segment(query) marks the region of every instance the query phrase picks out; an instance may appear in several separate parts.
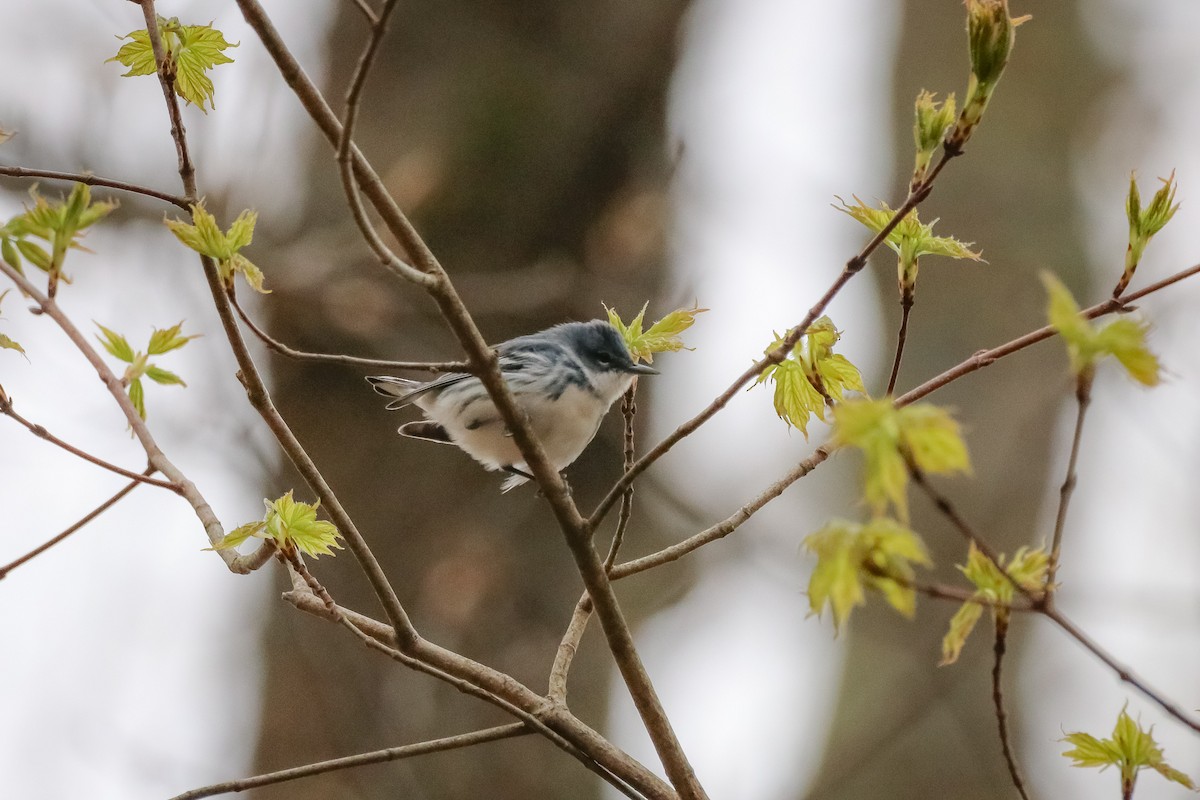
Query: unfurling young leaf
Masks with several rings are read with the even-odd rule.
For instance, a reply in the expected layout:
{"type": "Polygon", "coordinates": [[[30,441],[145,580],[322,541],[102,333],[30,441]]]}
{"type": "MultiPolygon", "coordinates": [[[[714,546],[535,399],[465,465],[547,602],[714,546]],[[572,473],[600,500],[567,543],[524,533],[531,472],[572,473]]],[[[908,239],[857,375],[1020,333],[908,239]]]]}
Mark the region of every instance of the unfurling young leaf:
{"type": "Polygon", "coordinates": [[[967,97],[955,127],[946,140],[947,149],[953,152],[960,152],[980,122],[996,86],[1004,71],[1015,40],[1015,29],[1031,18],[1027,15],[1016,19],[1010,16],[1007,0],[966,0],[968,43],[971,70],[968,83],[967,97]]]}
{"type": "MultiPolygon", "coordinates": [[[[21,345],[6,335],[0,333],[0,349],[10,349],[21,353],[28,361],[28,357],[21,345]]],[[[0,303],[2,303],[9,290],[0,292],[0,303]]]]}
{"type": "MultiPolygon", "coordinates": [[[[982,261],[981,254],[970,249],[973,243],[964,243],[952,237],[934,236],[932,230],[938,219],[926,225],[920,222],[917,212],[914,208],[889,233],[884,243],[898,255],[898,284],[902,296],[912,291],[917,277],[920,257],[927,255],[982,261]]],[[[851,205],[838,198],[840,205],[833,206],[850,216],[875,233],[883,232],[896,213],[884,202],[880,208],[867,207],[858,197],[854,197],[855,204],[851,205]]]]}
{"type": "MultiPolygon", "coordinates": [[[[774,405],[777,415],[790,426],[799,429],[807,439],[807,423],[813,414],[824,422],[827,402],[841,402],[847,391],[866,393],[859,370],[843,355],[833,353],[833,347],[840,338],[840,334],[829,317],[821,317],[814,322],[782,361],[764,368],[755,385],[770,381],[774,384],[774,405]]],[[[763,352],[770,353],[783,344],[785,338],[777,334],[774,340],[763,352]]]]}
{"type": "Polygon", "coordinates": [[[1048,316],[1050,324],[1062,337],[1067,345],[1072,370],[1076,377],[1091,372],[1100,358],[1110,355],[1117,359],[1131,377],[1146,386],[1156,386],[1160,379],[1160,366],[1156,357],[1146,346],[1146,337],[1150,327],[1146,323],[1128,318],[1120,318],[1098,329],[1082,316],[1078,305],[1067,288],[1051,273],[1043,272],[1041,277],[1048,294],[1048,316]]]}
{"type": "Polygon", "coordinates": [[[907,520],[907,496],[908,469],[906,457],[921,471],[936,474],[969,473],[971,468],[967,449],[957,422],[943,409],[927,404],[916,404],[897,409],[890,399],[877,400],[861,399],[842,402],[834,410],[834,437],[838,444],[856,447],[862,451],[865,459],[865,497],[875,514],[883,514],[889,504],[895,507],[901,520],[907,520]]]}
{"type": "Polygon", "coordinates": [[[319,503],[310,504],[293,500],[293,491],[289,491],[274,501],[264,499],[266,513],[263,520],[242,525],[225,536],[213,549],[225,549],[237,546],[251,537],[273,539],[282,552],[297,550],[315,558],[320,555],[335,555],[331,549],[341,549],[338,539],[340,535],[333,523],[315,518],[319,503]]]}
{"type": "Polygon", "coordinates": [[[35,205],[0,227],[0,252],[5,262],[19,272],[23,272],[21,262],[22,258],[49,275],[48,293],[52,298],[56,293],[59,281],[70,283],[70,279],[62,271],[67,252],[72,249],[85,250],[80,240],[86,229],[113,211],[118,205],[116,201],[102,201],[92,202],[90,188],[85,184],[76,182],[67,198],[56,201],[49,201],[38,193],[35,186],[30,193],[35,205]],[[49,245],[49,250],[34,242],[33,238],[41,239],[49,245]]]}
{"type": "Polygon", "coordinates": [[[135,352],[125,337],[96,322],[102,333],[96,337],[107,352],[128,365],[123,376],[123,381],[127,386],[130,399],[141,418],[145,420],[146,414],[142,377],[146,377],[158,384],[187,386],[178,375],[149,362],[149,356],[164,354],[184,346],[198,335],[186,336],[181,334],[182,321],[170,328],[153,330],[146,352],[135,352]]]}
{"type": "Polygon", "coordinates": [[[615,308],[605,308],[609,322],[619,331],[635,361],[641,360],[652,364],[654,352],[676,352],[683,349],[692,350],[684,346],[680,335],[694,324],[696,315],[709,310],[696,306],[685,309],[677,309],[667,314],[644,331],[642,326],[648,302],[630,323],[624,324],[615,308]]]}
{"type": "MultiPolygon", "coordinates": [[[[974,599],[988,601],[997,624],[1006,624],[1010,613],[1006,606],[1012,603],[1015,593],[1014,582],[1031,592],[1037,593],[1043,590],[1050,558],[1043,548],[1030,549],[1022,546],[1007,562],[1004,556],[999,556],[1000,568],[972,543],[969,550],[967,564],[958,568],[975,587],[974,599]]],[[[967,638],[982,614],[983,605],[968,600],[951,619],[949,629],[942,642],[942,666],[954,663],[958,658],[967,638]]]]}
{"type": "Polygon", "coordinates": [[[892,607],[911,618],[915,610],[915,593],[910,586],[915,574],[912,564],[930,566],[931,562],[923,543],[917,534],[892,519],[877,518],[864,525],[842,520],[832,520],[824,528],[804,539],[804,547],[817,556],[818,562],[810,579],[808,590],[811,614],[820,614],[827,604],[832,610],[835,628],[840,628],[854,607],[865,603],[865,589],[878,590],[892,607]]]}
{"type": "Polygon", "coordinates": [[[910,182],[910,187],[915,188],[925,179],[934,152],[942,142],[954,121],[956,108],[954,93],[950,93],[944,101],[940,104],[935,101],[935,94],[922,90],[915,102],[914,140],[916,151],[913,175],[910,182]]]}
{"type": "Polygon", "coordinates": [[[1126,209],[1129,226],[1129,237],[1123,273],[1113,291],[1113,297],[1119,297],[1128,285],[1133,276],[1148,243],[1171,219],[1180,206],[1174,202],[1177,187],[1174,170],[1168,178],[1160,180],[1163,184],[1146,207],[1142,208],[1135,174],[1131,174],[1130,183],[1130,190],[1127,198],[1126,209]]]}
{"type": "Polygon", "coordinates": [[[1163,752],[1152,736],[1152,728],[1145,730],[1122,708],[1110,739],[1099,739],[1089,734],[1080,732],[1069,733],[1061,740],[1075,746],[1061,755],[1072,760],[1075,767],[1091,767],[1103,769],[1109,766],[1118,766],[1124,797],[1132,796],[1138,773],[1144,769],[1152,769],[1167,779],[1195,791],[1196,786],[1190,777],[1166,763],[1163,752]]]}
{"type": "Polygon", "coordinates": [[[263,276],[261,270],[241,254],[239,250],[251,244],[257,213],[246,209],[234,221],[227,232],[222,232],[214,217],[200,204],[195,204],[191,206],[193,224],[173,219],[163,219],[166,225],[185,246],[216,261],[221,276],[227,288],[232,288],[234,273],[242,273],[250,287],[260,293],[270,293],[263,286],[263,276]]]}
{"type": "MultiPolygon", "coordinates": [[[[158,17],[157,23],[176,92],[183,99],[205,111],[205,103],[213,109],[214,86],[206,73],[217,65],[233,62],[223,51],[239,45],[227,42],[220,31],[209,25],[182,25],[177,18],[158,17]]],[[[154,74],[157,69],[149,33],[142,29],[117,38],[130,40],[120,48],[117,54],[105,62],[117,61],[130,69],[122,77],[154,74]]]]}

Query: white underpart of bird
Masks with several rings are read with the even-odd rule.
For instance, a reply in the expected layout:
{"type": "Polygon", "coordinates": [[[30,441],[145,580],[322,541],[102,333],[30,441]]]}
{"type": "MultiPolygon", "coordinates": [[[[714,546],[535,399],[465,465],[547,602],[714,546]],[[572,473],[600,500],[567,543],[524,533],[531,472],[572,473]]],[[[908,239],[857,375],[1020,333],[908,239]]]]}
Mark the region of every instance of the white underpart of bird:
{"type": "MultiPolygon", "coordinates": [[[[655,370],[635,363],[617,329],[604,320],[560,324],[541,332],[506,341],[496,347],[501,374],[553,467],[559,472],[575,461],[594,437],[606,413],[639,374],[655,374],[655,370]]],[[[426,420],[403,424],[397,431],[403,436],[456,445],[489,470],[514,472],[502,485],[502,493],[526,482],[530,470],[480,379],[465,373],[452,373],[427,382],[387,376],[367,377],[377,392],[395,399],[386,407],[391,410],[414,404],[424,412],[426,420]]]]}

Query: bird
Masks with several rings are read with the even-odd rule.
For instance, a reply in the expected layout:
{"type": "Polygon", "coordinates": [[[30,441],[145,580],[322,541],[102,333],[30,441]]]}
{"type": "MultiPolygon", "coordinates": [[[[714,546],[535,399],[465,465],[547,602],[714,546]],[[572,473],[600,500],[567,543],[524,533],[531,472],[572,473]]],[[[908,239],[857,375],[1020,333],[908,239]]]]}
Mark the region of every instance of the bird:
{"type": "MultiPolygon", "coordinates": [[[[606,320],[562,323],[538,332],[510,339],[495,346],[501,375],[554,468],[560,472],[575,461],[594,437],[605,414],[638,376],[659,374],[657,370],[636,362],[618,330],[606,320]]],[[[530,480],[530,470],[479,377],[455,371],[425,382],[390,376],[367,376],[367,380],[377,393],[392,399],[385,408],[393,411],[413,404],[423,411],[426,419],[405,423],[397,429],[400,435],[459,447],[488,470],[510,473],[500,489],[503,493],[530,480]]]]}

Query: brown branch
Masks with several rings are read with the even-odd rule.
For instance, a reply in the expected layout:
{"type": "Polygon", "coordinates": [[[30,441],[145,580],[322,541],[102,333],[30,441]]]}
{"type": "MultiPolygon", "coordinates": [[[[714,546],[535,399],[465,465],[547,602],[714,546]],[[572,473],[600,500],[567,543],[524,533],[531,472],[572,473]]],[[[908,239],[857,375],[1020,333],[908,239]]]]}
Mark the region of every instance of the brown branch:
{"type": "MultiPolygon", "coordinates": [[[[566,704],[568,674],[593,610],[590,597],[585,591],[573,610],[571,619],[556,651],[556,655],[550,671],[548,697],[555,702],[566,704]]],[[[635,458],[635,439],[636,391],[637,385],[636,380],[623,396],[621,409],[624,422],[623,449],[623,469],[628,471],[635,458]]],[[[604,565],[606,571],[611,575],[627,527],[631,518],[634,488],[631,483],[623,495],[617,524],[604,565]]]]}
{"type": "MultiPolygon", "coordinates": [[[[78,521],[52,538],[11,562],[0,567],[0,580],[4,579],[11,571],[29,561],[65,539],[95,519],[122,499],[140,484],[142,480],[133,480],[78,521]]],[[[146,470],[145,475],[152,473],[155,469],[151,467],[146,470]]]]}
{"type": "Polygon", "coordinates": [[[898,378],[898,374],[906,342],[908,325],[911,311],[914,304],[914,288],[909,286],[901,288],[901,306],[902,314],[900,327],[898,331],[894,359],[885,394],[892,395],[898,378]]]}
{"type": "Polygon", "coordinates": [[[791,485],[808,474],[828,458],[833,449],[828,443],[819,448],[807,459],[803,461],[753,499],[724,520],[678,543],[646,556],[619,564],[612,571],[612,579],[618,580],[676,560],[712,542],[729,535],[769,502],[779,496],[791,485]]]}
{"type": "Polygon", "coordinates": [[[229,291],[231,305],[247,327],[267,348],[280,355],[296,360],[377,369],[415,370],[433,372],[461,372],[469,370],[469,364],[461,361],[439,362],[419,362],[376,359],[337,354],[311,353],[294,349],[272,337],[252,320],[239,303],[235,292],[229,291]]]}
{"type": "Polygon", "coordinates": [[[0,166],[0,175],[18,178],[42,178],[80,183],[119,190],[137,194],[164,201],[187,211],[190,209],[188,199],[139,185],[98,176],[88,173],[75,173],[10,166],[0,166]]]}
{"type": "MultiPolygon", "coordinates": [[[[191,506],[203,526],[211,544],[215,545],[225,537],[223,527],[208,502],[193,483],[169,460],[156,443],[145,422],[132,404],[121,381],[55,301],[44,294],[29,280],[0,259],[0,272],[6,275],[16,286],[36,303],[42,314],[52,319],[93,367],[124,415],[133,434],[138,440],[147,456],[149,464],[179,488],[179,493],[191,506]]],[[[217,551],[232,572],[248,573],[265,562],[260,553],[240,557],[234,551],[217,551]]]]}
{"type": "Polygon", "coordinates": [[[378,22],[378,18],[374,11],[370,7],[365,0],[352,0],[357,9],[364,15],[370,25],[375,26],[378,22]]]}
{"type": "Polygon", "coordinates": [[[1048,601],[1052,599],[1060,556],[1062,539],[1069,505],[1077,480],[1077,466],[1086,414],[1090,403],[1094,369],[1088,366],[1077,377],[1075,394],[1077,403],[1077,413],[1071,449],[1065,478],[1060,490],[1060,496],[1048,565],[1043,591],[1048,601]]]}
{"type": "Polygon", "coordinates": [[[68,443],[54,435],[41,425],[31,422],[15,411],[11,398],[0,392],[0,413],[11,418],[23,426],[34,435],[47,441],[82,459],[102,468],[135,481],[167,489],[181,495],[181,489],[177,484],[151,477],[153,470],[139,474],[126,469],[99,458],[68,443]]]}
{"type": "Polygon", "coordinates": [[[213,784],[188,791],[175,796],[170,800],[193,800],[283,783],[302,778],[363,766],[400,760],[433,753],[453,750],[518,736],[528,735],[531,731],[524,723],[518,722],[468,733],[318,762],[246,778],[213,784]]]}
{"type": "Polygon", "coordinates": [[[1010,744],[1007,722],[1007,716],[1004,705],[1002,685],[1002,664],[1006,649],[1006,636],[1008,628],[1008,616],[998,613],[995,617],[994,659],[992,673],[992,696],[1002,750],[1012,781],[1022,800],[1030,800],[1010,744]]]}
{"type": "Polygon", "coordinates": [[[590,515],[587,523],[593,528],[602,520],[628,485],[647,468],[725,407],[745,386],[760,375],[765,368],[783,361],[794,346],[842,289],[865,265],[867,259],[887,238],[894,228],[930,194],[935,180],[949,161],[960,153],[944,150],[943,155],[919,187],[912,191],[883,228],[854,256],[846,262],[842,271],[820,299],[808,311],[801,322],[774,348],[747,369],[724,391],[699,413],[684,423],[645,454],[618,480],[590,515]]]}
{"type": "MultiPolygon", "coordinates": [[[[562,477],[546,457],[499,371],[497,356],[483,338],[445,271],[360,152],[343,135],[342,126],[314,84],[308,79],[256,0],[238,0],[239,9],[277,63],[281,74],[323,133],[343,154],[359,186],[410,257],[418,274],[406,276],[425,286],[472,363],[531,472],[552,509],[593,602],[613,658],[671,781],[686,798],[702,798],[706,796],[683,752],[636,649],[633,638],[591,538],[592,529],[579,513],[562,477]]],[[[362,231],[370,241],[373,229],[362,231]]],[[[352,204],[358,193],[349,192],[352,204]]]]}

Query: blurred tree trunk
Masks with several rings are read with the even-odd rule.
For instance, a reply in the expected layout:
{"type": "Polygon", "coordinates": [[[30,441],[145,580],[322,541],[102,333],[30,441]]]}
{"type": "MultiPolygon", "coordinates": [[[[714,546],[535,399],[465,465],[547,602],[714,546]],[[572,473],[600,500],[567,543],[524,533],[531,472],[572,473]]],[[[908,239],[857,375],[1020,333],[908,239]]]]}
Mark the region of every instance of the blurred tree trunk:
{"type": "MultiPolygon", "coordinates": [[[[518,4],[417,2],[401,4],[366,89],[357,140],[453,277],[489,340],[496,341],[566,320],[598,317],[603,301],[629,310],[651,295],[661,274],[664,208],[663,98],[675,56],[675,36],[682,5],[613,0],[583,7],[546,1],[518,4]]],[[[501,497],[499,481],[456,450],[396,437],[395,428],[413,413],[388,413],[357,371],[273,361],[273,382],[278,404],[357,522],[426,637],[503,670],[542,691],[557,643],[583,585],[545,505],[528,486],[501,497]]],[[[446,735],[507,721],[499,711],[365,650],[340,630],[278,603],[264,632],[265,688],[257,767],[264,770],[446,735]]],[[[461,355],[423,294],[384,274],[363,245],[345,208],[332,154],[322,143],[313,149],[313,182],[306,200],[304,238],[275,244],[269,324],[274,334],[300,348],[403,358],[453,358],[461,355]]],[[[259,792],[263,798],[512,798],[597,796],[595,777],[538,736],[295,782],[259,792]]],[[[619,414],[613,414],[596,442],[568,474],[585,509],[620,471],[619,414]]],[[[337,110],[365,35],[364,22],[349,2],[328,39],[333,61],[326,93],[337,110]]],[[[603,720],[610,661],[593,649],[582,654],[572,675],[572,707],[594,725],[603,720]]],[[[340,602],[377,617],[381,614],[350,554],[318,562],[317,573],[340,602]]],[[[267,494],[296,485],[296,476],[285,469],[267,494]]]]}
{"type": "MultiPolygon", "coordinates": [[[[1081,2],[1014,3],[1013,14],[1034,12],[1034,19],[1019,30],[1012,60],[982,126],[963,157],[950,164],[920,214],[925,221],[941,218],[936,232],[975,242],[989,263],[983,266],[928,257],[923,264],[897,394],[985,347],[1045,324],[1043,295],[1036,273],[1044,268],[1083,281],[1082,217],[1071,184],[1072,148],[1086,135],[1089,104],[1107,80],[1080,29],[1081,2]]],[[[909,624],[879,602],[856,615],[847,632],[848,658],[824,764],[810,794],[822,800],[888,798],[1009,798],[1016,796],[1001,755],[990,690],[991,625],[985,616],[958,665],[937,669],[940,640],[954,606],[922,598],[916,620],[909,624]]],[[[1050,531],[1036,528],[1047,485],[1062,479],[1046,472],[1059,405],[1069,394],[1061,353],[1045,345],[1019,355],[943,390],[930,400],[956,409],[964,423],[974,463],[973,478],[936,481],[992,544],[1005,551],[1048,540],[1050,531]]],[[[920,89],[963,95],[967,67],[963,10],[943,0],[909,0],[897,60],[894,138],[898,173],[893,197],[902,197],[911,167],[912,101],[920,89]]],[[[913,487],[913,525],[930,546],[940,580],[960,581],[952,565],[965,561],[966,543],[913,487]]],[[[883,249],[873,260],[891,335],[881,346],[891,355],[899,315],[892,253],[883,249]]],[[[1021,751],[1019,694],[1011,679],[1018,674],[1021,623],[1010,633],[1007,702],[1018,757],[1021,751]]]]}

